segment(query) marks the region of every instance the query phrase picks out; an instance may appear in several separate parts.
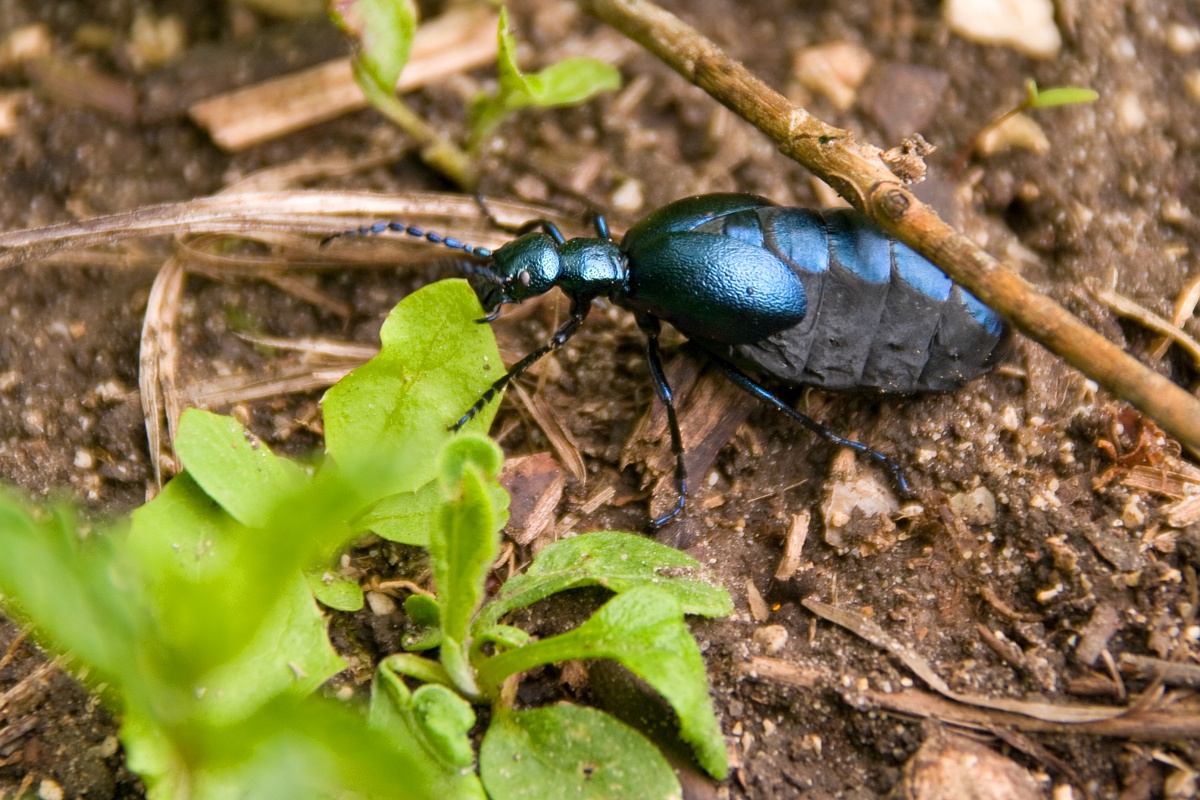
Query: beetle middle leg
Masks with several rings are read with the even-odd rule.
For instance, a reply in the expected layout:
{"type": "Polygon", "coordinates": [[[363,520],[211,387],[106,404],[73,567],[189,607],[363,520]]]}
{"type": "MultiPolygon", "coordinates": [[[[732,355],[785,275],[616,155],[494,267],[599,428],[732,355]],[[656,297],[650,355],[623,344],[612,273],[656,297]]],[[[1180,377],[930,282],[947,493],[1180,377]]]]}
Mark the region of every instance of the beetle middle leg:
{"type": "Polygon", "coordinates": [[[503,390],[511,380],[519,376],[541,358],[565,344],[579,329],[587,316],[591,306],[591,298],[574,298],[572,302],[569,319],[558,328],[548,343],[527,355],[515,364],[486,390],[471,408],[456,422],[448,427],[449,430],[457,432],[492,400],[496,394],[503,390]]]}
{"type": "Polygon", "coordinates": [[[647,339],[647,355],[650,371],[656,394],[666,408],[673,453],[676,461],[675,474],[676,489],[678,496],[675,506],[667,513],[651,522],[652,527],[657,529],[678,516],[685,506],[687,489],[687,477],[681,433],[673,400],[673,394],[664,374],[658,343],[658,339],[661,327],[659,320],[644,313],[634,314],[638,324],[647,339]]]}
{"type": "Polygon", "coordinates": [[[711,359],[736,386],[773,407],[833,444],[846,447],[871,458],[889,471],[897,487],[904,497],[912,497],[913,493],[904,474],[903,468],[888,456],[860,442],[844,438],[809,417],[794,409],[733,365],[719,358],[710,355],[711,359]]]}

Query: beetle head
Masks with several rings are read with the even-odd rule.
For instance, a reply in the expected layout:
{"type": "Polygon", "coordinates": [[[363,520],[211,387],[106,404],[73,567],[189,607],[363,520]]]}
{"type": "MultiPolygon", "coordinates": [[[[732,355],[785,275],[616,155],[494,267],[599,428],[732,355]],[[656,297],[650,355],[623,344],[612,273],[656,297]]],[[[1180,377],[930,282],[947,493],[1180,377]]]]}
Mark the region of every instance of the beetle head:
{"type": "Polygon", "coordinates": [[[528,233],[504,245],[493,253],[493,269],[500,280],[500,286],[505,302],[514,303],[543,294],[555,286],[560,278],[562,266],[557,245],[551,237],[543,233],[528,233]]]}

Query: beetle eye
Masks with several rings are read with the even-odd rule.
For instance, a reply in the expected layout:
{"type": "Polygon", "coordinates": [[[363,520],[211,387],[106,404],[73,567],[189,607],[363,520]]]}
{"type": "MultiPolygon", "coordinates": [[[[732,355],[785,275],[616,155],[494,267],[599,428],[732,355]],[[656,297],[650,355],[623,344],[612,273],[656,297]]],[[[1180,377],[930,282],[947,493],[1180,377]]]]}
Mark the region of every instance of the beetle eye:
{"type": "Polygon", "coordinates": [[[528,287],[531,282],[531,275],[528,270],[521,270],[517,276],[519,281],[523,286],[528,287]]]}

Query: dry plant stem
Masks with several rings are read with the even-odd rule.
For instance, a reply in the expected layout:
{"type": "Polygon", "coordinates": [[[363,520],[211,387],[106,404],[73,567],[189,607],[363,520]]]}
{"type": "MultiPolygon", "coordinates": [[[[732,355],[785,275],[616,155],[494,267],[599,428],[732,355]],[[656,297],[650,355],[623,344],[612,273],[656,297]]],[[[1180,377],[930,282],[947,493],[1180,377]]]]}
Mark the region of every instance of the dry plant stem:
{"type": "Polygon", "coordinates": [[[947,224],[913,195],[885,165],[877,148],[857,142],[849,132],[826,124],[784,98],[681,20],[646,0],[576,0],[581,7],[646,47],[664,62],[770,137],[785,154],[801,163],[831,185],[855,207],[905,243],[932,260],[950,276],[1028,335],[1106,388],[1134,405],[1194,452],[1200,453],[1200,402],[1166,378],[1150,370],[1091,329],[947,224]]]}
{"type": "MultiPolygon", "coordinates": [[[[334,191],[318,192],[284,191],[218,195],[186,202],[152,205],[125,212],[37,228],[0,233],[0,269],[72,248],[111,245],[118,240],[159,235],[178,235],[186,233],[227,233],[300,232],[320,236],[363,222],[392,218],[408,219],[433,228],[432,218],[443,219],[460,231],[472,221],[480,223],[468,241],[477,246],[498,247],[512,238],[484,222],[477,202],[471,196],[430,192],[395,195],[334,191]]],[[[566,231],[579,231],[579,222],[549,208],[534,205],[488,200],[488,207],[501,222],[519,224],[538,217],[552,220],[566,231]]]]}
{"type": "Polygon", "coordinates": [[[177,352],[175,334],[175,321],[186,278],[186,272],[180,259],[171,256],[162,266],[152,286],[143,323],[139,359],[139,388],[154,475],[154,491],[161,490],[164,478],[173,473],[173,465],[164,463],[164,445],[173,446],[174,434],[180,412],[178,397],[175,387],[177,352]]]}

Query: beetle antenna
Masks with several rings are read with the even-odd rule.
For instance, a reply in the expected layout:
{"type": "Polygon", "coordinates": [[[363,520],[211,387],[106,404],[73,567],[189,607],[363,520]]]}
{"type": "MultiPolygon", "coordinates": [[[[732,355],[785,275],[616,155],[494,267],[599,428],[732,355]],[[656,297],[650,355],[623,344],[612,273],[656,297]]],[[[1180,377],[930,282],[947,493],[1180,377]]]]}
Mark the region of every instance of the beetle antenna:
{"type": "Polygon", "coordinates": [[[324,247],[332,240],[343,237],[376,235],[390,231],[405,234],[412,237],[424,239],[430,243],[443,245],[452,249],[460,250],[470,255],[482,258],[489,258],[493,255],[490,249],[465,243],[453,237],[447,236],[398,221],[382,221],[367,225],[331,234],[321,239],[320,246],[324,247]]]}
{"type": "Polygon", "coordinates": [[[482,264],[462,259],[456,259],[452,261],[455,268],[460,272],[470,277],[478,277],[483,279],[489,283],[499,286],[504,284],[504,278],[487,264],[482,264]]]}

